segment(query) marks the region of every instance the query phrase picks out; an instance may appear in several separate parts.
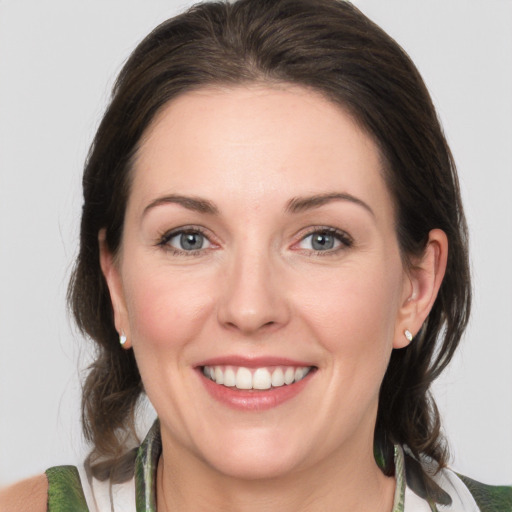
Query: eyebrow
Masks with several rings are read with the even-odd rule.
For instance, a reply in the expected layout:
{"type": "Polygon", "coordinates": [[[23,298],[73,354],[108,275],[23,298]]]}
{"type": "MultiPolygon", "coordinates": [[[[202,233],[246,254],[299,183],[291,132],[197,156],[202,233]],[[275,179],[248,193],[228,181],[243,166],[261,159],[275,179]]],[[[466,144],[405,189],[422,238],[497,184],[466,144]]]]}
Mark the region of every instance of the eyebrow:
{"type": "Polygon", "coordinates": [[[298,213],[312,209],[317,208],[334,201],[347,201],[360,206],[367,210],[375,218],[375,214],[369,205],[360,199],[348,193],[327,193],[305,197],[299,197],[291,199],[287,204],[286,211],[290,213],[298,213]]]}
{"type": "MultiPolygon", "coordinates": [[[[323,206],[328,203],[335,201],[349,201],[362,207],[375,217],[374,212],[368,204],[354,196],[347,193],[327,193],[304,197],[299,197],[291,199],[284,210],[289,213],[298,213],[323,206]]],[[[194,197],[171,194],[156,199],[146,206],[143,213],[143,217],[150,210],[158,206],[166,204],[177,204],[189,210],[212,215],[218,215],[219,211],[217,207],[209,200],[194,197]]]]}
{"type": "Polygon", "coordinates": [[[218,214],[218,208],[211,202],[205,199],[194,197],[173,194],[165,196],[156,199],[146,206],[143,212],[143,217],[150,210],[158,206],[166,204],[177,204],[187,209],[201,213],[214,215],[218,214]]]}

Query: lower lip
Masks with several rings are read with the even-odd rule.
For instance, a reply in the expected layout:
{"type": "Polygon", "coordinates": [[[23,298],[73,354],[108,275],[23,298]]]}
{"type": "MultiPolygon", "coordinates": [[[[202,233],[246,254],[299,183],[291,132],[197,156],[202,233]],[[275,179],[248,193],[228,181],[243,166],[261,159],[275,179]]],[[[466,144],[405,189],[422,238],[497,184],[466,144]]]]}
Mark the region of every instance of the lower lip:
{"type": "Polygon", "coordinates": [[[315,372],[314,368],[302,379],[295,383],[265,390],[240,390],[234,387],[227,387],[216,383],[203,375],[202,370],[198,370],[202,382],[206,389],[213,398],[222,403],[234,409],[249,411],[261,411],[270,409],[276,407],[298,395],[308,384],[315,372]]]}

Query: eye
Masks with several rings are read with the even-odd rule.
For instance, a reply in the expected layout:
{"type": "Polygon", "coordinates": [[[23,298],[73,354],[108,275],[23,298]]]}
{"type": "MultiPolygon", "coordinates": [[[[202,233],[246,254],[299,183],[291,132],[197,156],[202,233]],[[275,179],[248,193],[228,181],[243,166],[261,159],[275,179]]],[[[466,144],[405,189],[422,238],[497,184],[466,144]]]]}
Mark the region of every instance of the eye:
{"type": "Polygon", "coordinates": [[[196,229],[189,229],[185,230],[174,231],[163,236],[158,245],[170,247],[179,253],[200,251],[209,248],[212,244],[205,235],[196,229]]]}
{"type": "Polygon", "coordinates": [[[300,249],[309,250],[317,252],[333,252],[344,247],[350,247],[352,244],[352,240],[347,234],[335,229],[329,229],[323,228],[311,232],[300,240],[298,246],[300,249]]]}

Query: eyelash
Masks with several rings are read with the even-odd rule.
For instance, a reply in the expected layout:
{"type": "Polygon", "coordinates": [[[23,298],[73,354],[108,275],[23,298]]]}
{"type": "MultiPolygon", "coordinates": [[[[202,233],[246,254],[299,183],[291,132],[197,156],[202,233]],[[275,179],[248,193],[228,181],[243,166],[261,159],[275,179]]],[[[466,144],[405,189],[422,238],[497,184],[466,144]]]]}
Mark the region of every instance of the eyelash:
{"type": "MultiPolygon", "coordinates": [[[[312,235],[325,235],[334,237],[340,243],[339,247],[325,250],[303,249],[298,250],[317,256],[327,256],[336,254],[340,251],[352,247],[354,243],[352,238],[345,232],[335,228],[323,226],[313,226],[293,245],[298,245],[312,235]]],[[[163,233],[158,239],[156,245],[174,255],[178,256],[182,255],[189,256],[195,256],[204,254],[205,248],[193,250],[181,250],[168,244],[174,237],[185,234],[200,234],[209,244],[214,245],[210,238],[206,233],[204,229],[198,226],[188,226],[163,233]]]]}
{"type": "Polygon", "coordinates": [[[208,236],[203,228],[196,226],[187,226],[163,233],[159,238],[156,245],[169,252],[173,255],[179,256],[183,255],[188,256],[195,256],[203,254],[205,249],[188,250],[181,250],[168,244],[174,237],[185,234],[198,234],[204,237],[204,239],[213,245],[213,243],[208,236]]]}
{"type": "Polygon", "coordinates": [[[354,245],[353,239],[346,232],[332,227],[320,226],[314,226],[309,229],[300,239],[296,244],[299,244],[311,236],[316,234],[319,235],[326,235],[334,237],[340,244],[340,246],[336,248],[325,250],[301,249],[317,256],[331,256],[336,254],[340,251],[346,250],[354,245]]]}

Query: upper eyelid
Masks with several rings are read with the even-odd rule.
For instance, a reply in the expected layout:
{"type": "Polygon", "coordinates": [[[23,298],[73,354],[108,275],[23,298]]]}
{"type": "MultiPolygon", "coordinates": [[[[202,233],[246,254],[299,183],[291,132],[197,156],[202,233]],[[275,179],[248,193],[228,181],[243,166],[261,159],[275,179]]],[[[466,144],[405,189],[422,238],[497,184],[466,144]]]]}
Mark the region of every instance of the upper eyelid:
{"type": "Polygon", "coordinates": [[[296,232],[291,243],[287,246],[289,250],[307,255],[315,254],[316,255],[333,256],[354,246],[354,240],[352,236],[342,229],[324,225],[317,225],[315,226],[309,226],[296,232]],[[316,233],[324,233],[335,236],[340,246],[321,251],[310,248],[299,247],[307,238],[316,233]]]}
{"type": "Polygon", "coordinates": [[[155,245],[159,250],[163,250],[165,253],[169,253],[177,257],[189,257],[209,254],[211,250],[215,250],[220,245],[216,242],[206,233],[204,228],[197,226],[184,226],[172,229],[171,229],[158,236],[155,245]],[[195,233],[200,235],[206,239],[209,245],[206,247],[188,250],[177,247],[170,243],[172,239],[185,233],[195,233]]]}
{"type": "Polygon", "coordinates": [[[326,233],[339,236],[345,238],[353,244],[353,238],[350,234],[345,231],[338,228],[331,227],[327,226],[313,226],[307,229],[302,233],[298,236],[299,240],[302,240],[308,236],[317,233],[326,233]]]}
{"type": "Polygon", "coordinates": [[[162,238],[166,237],[167,238],[171,238],[181,233],[192,233],[196,232],[201,234],[209,238],[209,231],[201,226],[193,225],[186,225],[174,228],[162,232],[160,236],[162,238]]]}
{"type": "Polygon", "coordinates": [[[219,245],[210,234],[210,232],[201,226],[189,225],[179,227],[175,228],[166,231],[158,235],[156,245],[163,246],[167,244],[171,239],[181,234],[186,233],[199,233],[207,239],[210,244],[215,245],[219,245]]]}

